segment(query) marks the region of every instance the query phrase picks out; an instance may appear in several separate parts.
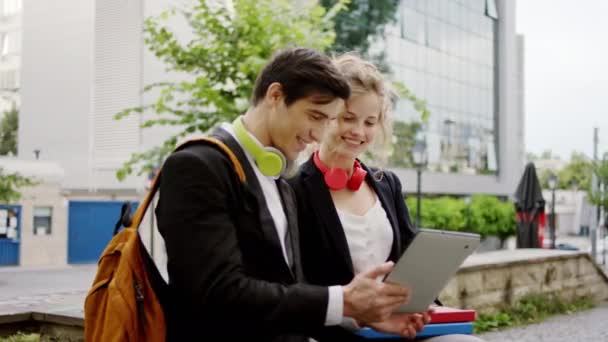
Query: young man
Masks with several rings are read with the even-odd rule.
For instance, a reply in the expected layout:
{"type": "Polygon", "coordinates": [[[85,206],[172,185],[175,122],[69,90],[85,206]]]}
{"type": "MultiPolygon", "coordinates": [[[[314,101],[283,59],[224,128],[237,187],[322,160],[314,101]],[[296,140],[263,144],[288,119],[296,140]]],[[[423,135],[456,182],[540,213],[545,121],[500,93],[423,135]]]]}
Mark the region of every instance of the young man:
{"type": "Polygon", "coordinates": [[[168,339],[172,341],[191,340],[220,340],[303,341],[325,327],[340,324],[345,316],[364,324],[387,319],[395,308],[407,300],[408,289],[378,282],[376,278],[390,272],[392,264],[384,264],[355,278],[345,286],[320,287],[304,284],[301,268],[295,200],[292,191],[280,175],[308,144],[320,138],[328,121],[337,117],[350,93],[348,85],[327,56],[306,48],[292,48],[278,53],[266,66],[257,79],[250,109],[233,123],[221,126],[212,133],[233,151],[243,166],[247,178],[245,186],[240,183],[228,158],[216,148],[205,144],[191,145],[169,156],[163,167],[158,205],[156,211],[159,229],[165,241],[167,251],[169,280],[173,301],[168,317],[168,339]]]}

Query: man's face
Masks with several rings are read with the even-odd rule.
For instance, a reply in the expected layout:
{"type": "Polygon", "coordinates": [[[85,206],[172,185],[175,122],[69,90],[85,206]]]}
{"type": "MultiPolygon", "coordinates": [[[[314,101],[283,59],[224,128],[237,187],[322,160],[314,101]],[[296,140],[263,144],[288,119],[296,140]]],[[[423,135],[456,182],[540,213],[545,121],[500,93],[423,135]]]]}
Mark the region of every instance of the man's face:
{"type": "Polygon", "coordinates": [[[324,134],[326,127],[330,120],[335,120],[344,109],[345,103],[343,99],[335,98],[327,102],[327,98],[322,100],[319,96],[311,95],[311,96],[300,99],[287,106],[282,99],[273,106],[268,130],[270,135],[271,145],[278,149],[285,154],[286,158],[290,160],[295,160],[298,156],[300,152],[304,151],[308,144],[319,141],[324,134]]]}

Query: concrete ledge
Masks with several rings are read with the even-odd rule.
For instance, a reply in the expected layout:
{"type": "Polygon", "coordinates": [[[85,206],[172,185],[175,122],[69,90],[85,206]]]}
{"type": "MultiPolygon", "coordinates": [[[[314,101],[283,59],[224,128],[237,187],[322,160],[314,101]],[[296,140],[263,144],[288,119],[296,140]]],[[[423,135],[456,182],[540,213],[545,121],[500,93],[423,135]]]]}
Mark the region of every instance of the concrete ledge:
{"type": "Polygon", "coordinates": [[[33,321],[60,325],[77,327],[84,328],[84,319],[80,317],[68,316],[59,314],[36,312],[32,312],[31,317],[33,321]]]}
{"type": "Polygon", "coordinates": [[[0,315],[0,324],[8,324],[28,321],[32,319],[32,314],[33,313],[30,312],[26,313],[19,313],[3,315],[0,315]]]}
{"type": "Polygon", "coordinates": [[[518,249],[516,250],[502,250],[473,254],[468,258],[467,258],[461,267],[461,269],[482,269],[493,268],[503,266],[508,264],[513,265],[530,262],[532,259],[536,262],[543,262],[549,260],[570,258],[573,256],[584,255],[588,254],[583,252],[577,251],[549,250],[545,249],[518,249]]]}
{"type": "Polygon", "coordinates": [[[566,299],[571,299],[587,296],[599,301],[608,299],[608,277],[605,271],[593,262],[589,254],[585,252],[537,249],[517,249],[496,251],[471,255],[463,264],[455,276],[441,292],[440,299],[447,305],[465,308],[473,308],[480,312],[493,312],[499,310],[502,306],[511,305],[527,294],[557,294],[566,299]]]}
{"type": "Polygon", "coordinates": [[[41,341],[55,341],[78,342],[84,341],[84,319],[80,317],[53,313],[33,312],[20,313],[0,315],[0,336],[9,336],[19,331],[31,333],[40,333],[41,337],[41,341]]]}

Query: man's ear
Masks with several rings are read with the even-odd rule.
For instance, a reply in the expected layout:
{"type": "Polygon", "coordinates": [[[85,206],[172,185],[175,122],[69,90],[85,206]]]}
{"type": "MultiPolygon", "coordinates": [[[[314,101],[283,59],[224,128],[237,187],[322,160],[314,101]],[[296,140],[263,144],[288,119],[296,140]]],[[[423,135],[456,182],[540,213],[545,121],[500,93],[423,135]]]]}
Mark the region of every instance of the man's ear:
{"type": "Polygon", "coordinates": [[[281,84],[277,82],[272,82],[267,89],[266,93],[265,98],[268,104],[273,105],[279,104],[282,100],[283,102],[284,96],[283,89],[281,84]]]}

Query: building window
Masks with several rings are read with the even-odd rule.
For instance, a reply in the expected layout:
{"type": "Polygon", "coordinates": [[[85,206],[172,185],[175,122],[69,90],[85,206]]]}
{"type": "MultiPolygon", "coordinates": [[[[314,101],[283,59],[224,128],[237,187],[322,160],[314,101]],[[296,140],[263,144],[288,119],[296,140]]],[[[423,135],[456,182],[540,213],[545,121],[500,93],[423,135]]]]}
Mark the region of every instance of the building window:
{"type": "Polygon", "coordinates": [[[13,239],[18,239],[18,214],[16,210],[9,208],[0,208],[0,239],[6,238],[13,239]]]}
{"type": "Polygon", "coordinates": [[[52,227],[52,207],[34,207],[34,216],[33,221],[34,235],[50,235],[52,227]]]}

